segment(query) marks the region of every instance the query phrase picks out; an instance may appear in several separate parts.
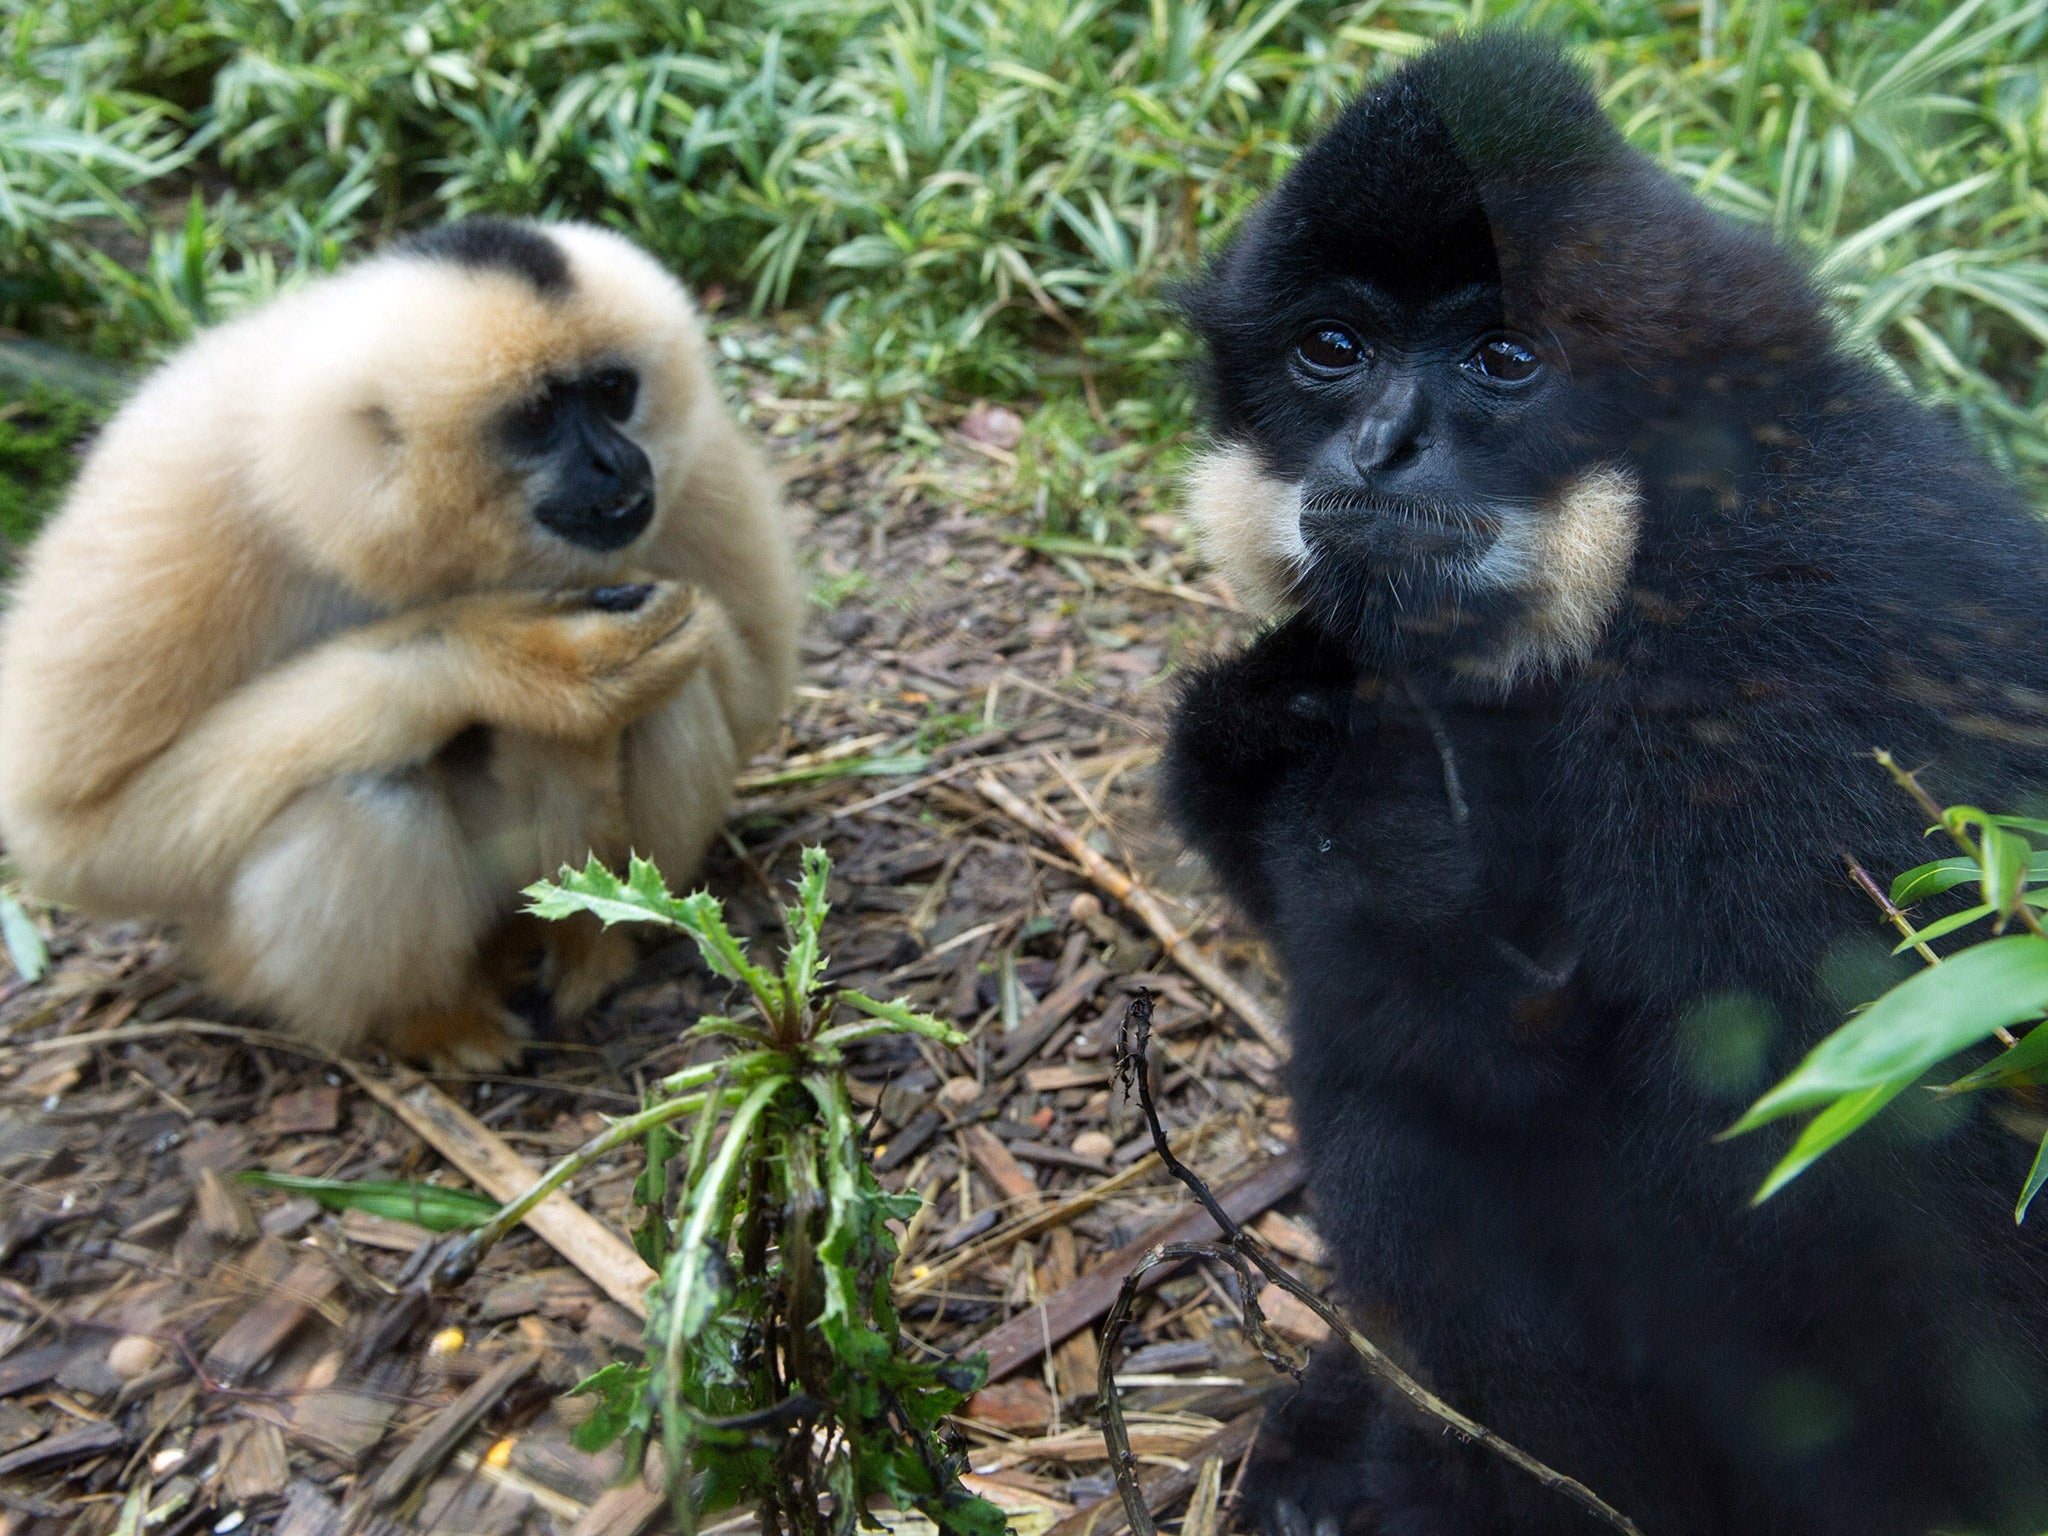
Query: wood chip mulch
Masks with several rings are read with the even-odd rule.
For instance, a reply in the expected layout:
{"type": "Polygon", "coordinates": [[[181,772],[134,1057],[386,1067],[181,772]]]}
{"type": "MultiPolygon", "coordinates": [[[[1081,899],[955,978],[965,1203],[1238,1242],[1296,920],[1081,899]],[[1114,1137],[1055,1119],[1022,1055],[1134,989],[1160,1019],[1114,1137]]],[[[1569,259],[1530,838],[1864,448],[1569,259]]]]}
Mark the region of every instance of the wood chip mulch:
{"type": "MultiPolygon", "coordinates": [[[[802,681],[780,741],[749,769],[727,841],[704,875],[740,930],[771,944],[801,846],[824,843],[836,866],[827,934],[837,980],[939,1012],[974,1035],[962,1052],[904,1039],[857,1060],[855,1096],[874,1115],[883,1180],[927,1201],[905,1234],[898,1298],[919,1348],[992,1355],[992,1379],[959,1421],[979,1489],[1009,1506],[1023,1535],[1121,1529],[1092,1403],[1096,1328],[1125,1272],[1155,1240],[1204,1234],[1207,1221],[1157,1167],[1136,1111],[1110,1083],[1114,1030],[1135,987],[1154,991],[1162,1109],[1177,1146],[1227,1203],[1319,1281],[1270,1029],[1278,999],[1253,945],[1161,823],[1154,795],[1162,722],[1174,668],[1250,629],[1223,586],[1192,574],[1166,515],[1145,513],[1131,560],[1044,556],[1002,537],[1013,523],[991,513],[1015,482],[1013,419],[985,408],[939,426],[942,444],[905,452],[828,404],[782,400],[756,378],[751,414],[777,438],[792,501],[807,510],[814,593],[802,681]],[[1230,1008],[1194,977],[1205,968],[1240,1000],[1230,1008]]],[[[569,1444],[587,1403],[560,1394],[594,1368],[635,1355],[641,1324],[567,1253],[522,1228],[436,1309],[408,1289],[431,1238],[420,1227],[248,1188],[238,1171],[465,1184],[463,1175],[389,1106],[403,1074],[376,1062],[352,1072],[223,1013],[185,980],[164,934],[37,909],[51,942],[52,968],[31,986],[0,965],[0,1536],[374,1531],[635,1536],[666,1521],[660,1497],[612,1452],[590,1457],[569,1444]]],[[[1121,1368],[1135,1446],[1161,1503],[1192,1494],[1185,1536],[1227,1530],[1230,1475],[1276,1373],[1238,1338],[1231,1277],[1187,1268],[1151,1289],[1121,1368]]],[[[655,950],[591,1021],[550,1029],[516,1076],[434,1080],[498,1147],[541,1167],[638,1102],[641,1084],[694,1059],[678,1033],[724,994],[684,946],[655,950]]],[[[577,1184],[574,1199],[612,1234],[625,1232],[640,1152],[629,1148],[577,1184]]],[[[1304,1338],[1316,1327],[1268,1291],[1268,1316],[1304,1338]]]]}

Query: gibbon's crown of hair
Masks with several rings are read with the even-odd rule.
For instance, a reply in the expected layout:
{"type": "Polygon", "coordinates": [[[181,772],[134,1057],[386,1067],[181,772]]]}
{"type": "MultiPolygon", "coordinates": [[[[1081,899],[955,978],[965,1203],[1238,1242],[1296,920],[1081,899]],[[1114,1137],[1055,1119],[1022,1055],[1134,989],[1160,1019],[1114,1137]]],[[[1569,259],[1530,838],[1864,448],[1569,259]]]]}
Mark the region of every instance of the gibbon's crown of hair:
{"type": "Polygon", "coordinates": [[[525,280],[543,299],[565,296],[573,286],[569,265],[562,247],[540,226],[489,216],[475,216],[427,230],[400,242],[393,248],[397,255],[447,262],[476,271],[500,270],[525,280]]]}
{"type": "Polygon", "coordinates": [[[1231,374],[1262,367],[1293,339],[1274,331],[1321,317],[1302,310],[1347,280],[1411,302],[1477,285],[1499,288],[1509,327],[1560,343],[1573,362],[1633,366],[1781,349],[1793,354],[1829,345],[1818,298],[1797,260],[1757,231],[1721,218],[1626,141],[1608,120],[1582,71],[1552,43],[1529,33],[1493,28],[1449,38],[1405,64],[1343,111],[1181,299],[1210,348],[1213,394],[1228,411],[1231,374]]]}

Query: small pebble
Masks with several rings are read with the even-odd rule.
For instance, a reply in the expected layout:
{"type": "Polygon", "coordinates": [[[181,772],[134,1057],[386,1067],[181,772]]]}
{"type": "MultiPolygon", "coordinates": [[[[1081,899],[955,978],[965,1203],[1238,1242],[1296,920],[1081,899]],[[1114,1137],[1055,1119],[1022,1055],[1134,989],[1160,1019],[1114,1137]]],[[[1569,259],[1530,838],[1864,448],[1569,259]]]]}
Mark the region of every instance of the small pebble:
{"type": "Polygon", "coordinates": [[[1079,1134],[1071,1144],[1071,1149],[1075,1154],[1106,1162],[1116,1150],[1116,1144],[1110,1136],[1100,1131],[1091,1130],[1079,1134]]]}
{"type": "Polygon", "coordinates": [[[112,1373],[122,1381],[132,1381],[148,1373],[162,1359],[164,1351],[156,1341],[143,1335],[127,1335],[118,1339],[109,1350],[107,1364],[112,1373]]]}
{"type": "Polygon", "coordinates": [[[957,1076],[948,1079],[939,1087],[938,1095],[942,1101],[952,1106],[961,1107],[972,1104],[981,1094],[981,1087],[973,1077],[957,1076]]]}

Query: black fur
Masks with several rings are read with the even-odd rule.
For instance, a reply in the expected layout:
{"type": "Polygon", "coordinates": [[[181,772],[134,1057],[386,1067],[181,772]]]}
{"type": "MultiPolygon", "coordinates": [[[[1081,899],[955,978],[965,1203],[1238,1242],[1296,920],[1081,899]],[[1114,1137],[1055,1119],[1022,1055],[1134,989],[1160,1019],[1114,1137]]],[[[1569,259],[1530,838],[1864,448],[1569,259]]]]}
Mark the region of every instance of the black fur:
{"type": "MultiPolygon", "coordinates": [[[[1711,1139],[1852,1007],[1907,972],[1869,901],[1844,878],[1845,851],[1883,878],[1931,856],[1921,816],[1868,756],[1888,746],[1943,799],[2011,809],[2038,803],[2048,762],[2048,551],[2036,516],[1946,425],[1833,344],[1811,285],[1790,256],[1713,214],[1618,138],[1575,71],[1545,45],[1498,32],[1439,45],[1351,108],[1263,205],[1188,302],[1209,346],[1212,425],[1280,475],[1299,475],[1339,423],[1301,395],[1282,365],[1297,333],[1346,284],[1414,306],[1447,286],[1496,286],[1503,318],[1562,359],[1541,432],[1519,425],[1530,475],[1553,486],[1593,464],[1625,465],[1643,486],[1643,523],[1625,598],[1586,660],[1501,693],[1473,682],[1456,618],[1391,607],[1371,569],[1329,561],[1300,588],[1298,614],[1189,682],[1175,717],[1167,777],[1176,820],[1275,944],[1291,986],[1294,1097],[1315,1200],[1345,1288],[1448,1399],[1609,1499],[1652,1536],[1890,1536],[1943,1528],[2032,1534],[2048,1526],[2048,1266],[2040,1217],[2015,1230],[2011,1206],[2032,1154],[1983,1101],[1904,1098],[1761,1209],[1747,1204],[1790,1132],[1711,1139]]],[[[1267,1434],[1250,1504],[1276,1534],[1353,1520],[1386,1536],[1530,1536],[1601,1528],[1552,1492],[1367,1390],[1337,1352],[1267,1434]]]]}
{"type": "Polygon", "coordinates": [[[560,246],[541,229],[528,223],[487,216],[477,216],[436,227],[408,238],[399,249],[425,259],[450,262],[470,269],[503,271],[526,281],[542,298],[559,299],[571,292],[573,282],[568,262],[560,246]]]}

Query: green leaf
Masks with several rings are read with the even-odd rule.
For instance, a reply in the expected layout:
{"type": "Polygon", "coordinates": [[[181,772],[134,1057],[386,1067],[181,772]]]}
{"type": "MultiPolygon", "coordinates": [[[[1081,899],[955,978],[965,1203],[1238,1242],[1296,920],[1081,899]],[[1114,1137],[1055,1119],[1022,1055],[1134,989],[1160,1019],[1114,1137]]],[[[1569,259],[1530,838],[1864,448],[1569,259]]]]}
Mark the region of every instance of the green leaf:
{"type": "Polygon", "coordinates": [[[2032,850],[2026,839],[2018,833],[2002,826],[1987,824],[1983,830],[1980,846],[1983,868],[1982,887],[1986,902],[2004,918],[2010,917],[2016,908],[2030,872],[2032,850]]]}
{"type": "Polygon", "coordinates": [[[1942,1096],[2038,1081],[2041,1070],[2048,1067],[2048,1029],[2037,1027],[1988,1063],[1936,1090],[1942,1096]]]}
{"type": "Polygon", "coordinates": [[[652,921],[690,933],[710,968],[721,977],[746,985],[766,1012],[774,1012],[781,1000],[781,984],[772,974],[747,960],[745,945],[729,931],[719,901],[704,890],[679,899],[671,895],[654,863],[637,857],[630,859],[627,878],[622,881],[593,856],[581,873],[564,865],[555,882],[539,882],[526,888],[530,912],[547,919],[558,919],[582,912],[593,914],[608,926],[618,922],[652,921]]]}
{"type": "Polygon", "coordinates": [[[854,757],[767,773],[749,779],[749,785],[758,788],[772,788],[794,784],[824,782],[842,778],[872,776],[907,776],[923,772],[929,765],[929,756],[923,753],[905,753],[854,757]]]}
{"type": "Polygon", "coordinates": [[[820,953],[821,926],[829,910],[827,895],[831,859],[823,847],[811,846],[802,849],[797,905],[785,911],[785,922],[790,938],[785,965],[784,984],[787,996],[798,1005],[809,999],[827,964],[820,953]]]}
{"type": "Polygon", "coordinates": [[[1048,556],[1058,556],[1109,559],[1134,564],[1138,558],[1136,551],[1125,546],[1112,546],[1073,536],[1050,534],[1020,535],[1004,534],[1003,541],[1048,556]]]}
{"type": "MultiPolygon", "coordinates": [[[[1967,857],[1955,857],[1924,864],[1902,874],[1892,883],[1891,896],[1895,904],[1905,906],[1983,878],[1982,870],[1975,860],[1967,857]]],[[[2028,862],[2024,881],[2029,884],[2048,882],[2048,855],[2034,853],[2028,862]]]]}
{"type": "Polygon", "coordinates": [[[1828,1103],[1846,1094],[1915,1078],[1937,1062],[1990,1036],[1999,1027],[2009,1027],[2037,1017],[2048,1002],[2048,941],[2027,933],[1980,943],[1910,977],[1817,1045],[1789,1076],[1759,1099],[1726,1135],[1742,1134],[1783,1116],[1828,1103]]]}
{"type": "Polygon", "coordinates": [[[34,983],[45,974],[48,964],[48,950],[39,928],[23,905],[10,893],[0,889],[0,935],[14,968],[24,981],[34,983]]]}
{"type": "MultiPolygon", "coordinates": [[[[527,910],[548,920],[559,920],[581,912],[596,916],[607,926],[620,922],[655,922],[677,927],[684,926],[679,905],[655,876],[651,891],[645,881],[623,882],[593,855],[582,872],[564,865],[554,883],[543,881],[527,887],[523,893],[531,899],[527,910]]],[[[637,877],[642,861],[635,860],[632,872],[637,877]]]]}
{"type": "Polygon", "coordinates": [[[1821,1156],[1867,1122],[1914,1080],[1911,1075],[1842,1096],[1814,1118],[1806,1127],[1751,1200],[1757,1206],[1777,1193],[1821,1156]]]}
{"type": "Polygon", "coordinates": [[[651,1408],[647,1401],[648,1367],[615,1362],[598,1370],[570,1389],[569,1396],[598,1395],[599,1400],[588,1418],[572,1432],[572,1444],[589,1455],[599,1453],[631,1429],[643,1432],[651,1426],[651,1408]]]}
{"type": "Polygon", "coordinates": [[[2044,1183],[2048,1181],[2048,1135],[2043,1140],[2031,1167],[2015,1209],[2015,1225],[2023,1223],[2031,1202],[2044,1183]]]}
{"type": "Polygon", "coordinates": [[[728,1016],[707,1014],[702,1016],[684,1031],[685,1035],[693,1037],[720,1037],[742,1041],[755,1046],[772,1046],[772,1037],[769,1031],[756,1024],[734,1020],[728,1016]]]}
{"type": "Polygon", "coordinates": [[[1965,857],[1951,857],[1920,865],[1899,875],[1892,883],[1890,894],[1892,902],[1902,907],[1911,905],[1927,897],[1943,893],[1957,886],[1980,879],[1982,872],[1976,860],[1965,857]]]}
{"type": "MultiPolygon", "coordinates": [[[[914,1011],[902,1000],[883,1002],[856,990],[845,990],[836,994],[838,1000],[873,1018],[905,1030],[925,1036],[947,1046],[958,1047],[968,1043],[968,1037],[932,1015],[914,1011]]],[[[876,1032],[868,1026],[840,1026],[821,1035],[821,1041],[837,1042],[856,1037],[852,1030],[863,1036],[876,1032]]]]}
{"type": "Polygon", "coordinates": [[[389,1219],[403,1221],[438,1232],[481,1226],[500,1210],[498,1202],[468,1191],[424,1183],[381,1181],[349,1181],[301,1177],[250,1169],[237,1176],[242,1183],[310,1197],[335,1210],[355,1209],[389,1219]]]}
{"type": "Polygon", "coordinates": [[[1980,904],[1947,916],[1911,933],[1892,950],[1895,955],[1915,946],[1946,935],[1991,915],[1993,908],[1988,904],[1980,904]]]}

